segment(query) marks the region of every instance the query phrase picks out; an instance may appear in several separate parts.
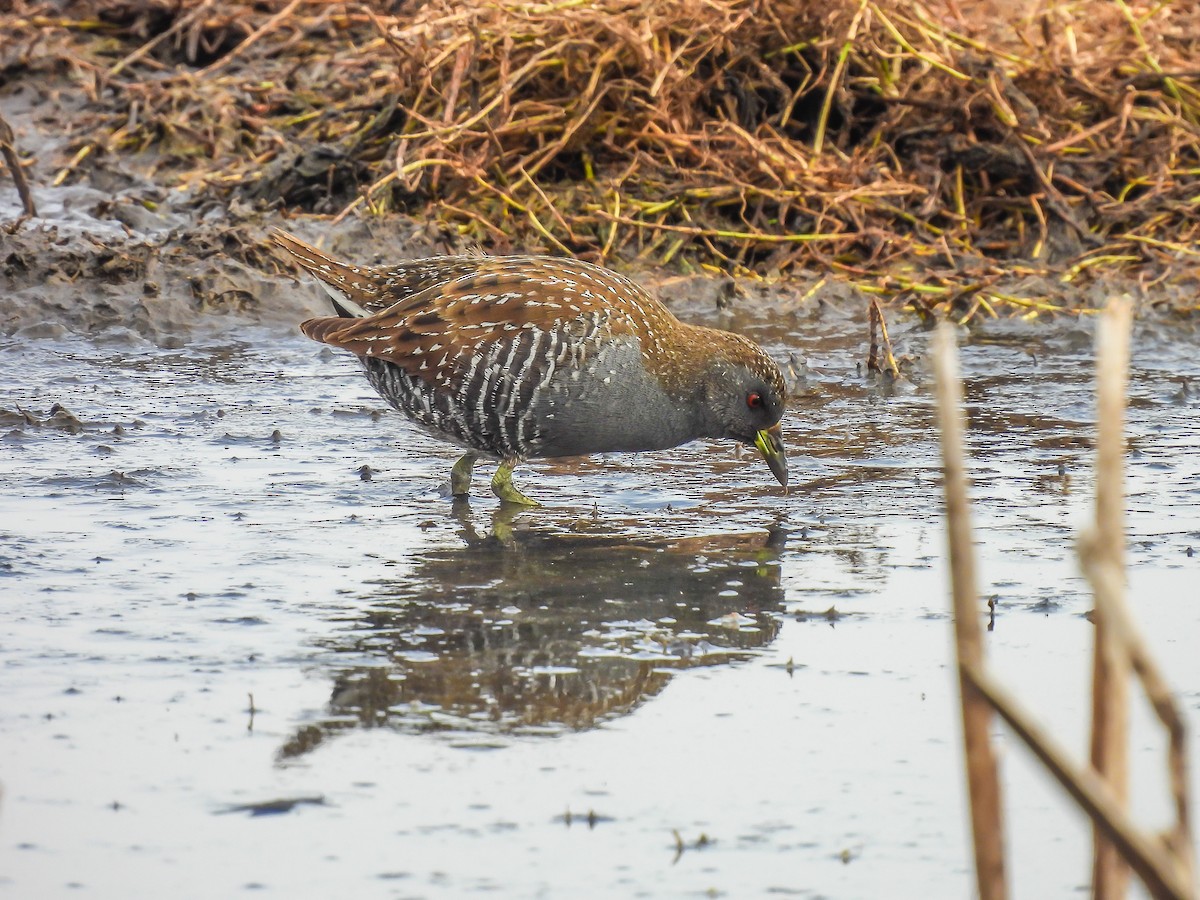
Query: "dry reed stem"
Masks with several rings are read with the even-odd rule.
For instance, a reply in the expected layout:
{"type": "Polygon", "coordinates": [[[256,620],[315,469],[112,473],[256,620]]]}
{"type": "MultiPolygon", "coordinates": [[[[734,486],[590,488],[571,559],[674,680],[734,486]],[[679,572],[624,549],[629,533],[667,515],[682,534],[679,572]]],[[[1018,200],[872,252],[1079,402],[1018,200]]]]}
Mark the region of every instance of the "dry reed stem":
{"type": "MultiPolygon", "coordinates": [[[[1092,744],[1093,766],[1107,777],[1118,799],[1125,804],[1128,789],[1127,756],[1128,683],[1131,671],[1137,674],[1151,704],[1168,732],[1168,774],[1177,818],[1164,841],[1175,882],[1194,885],[1194,863],[1190,831],[1186,732],[1176,701],[1153,660],[1125,601],[1124,489],[1123,485],[1124,419],[1132,304],[1126,299],[1113,302],[1098,325],[1097,394],[1098,419],[1096,525],[1080,537],[1079,551],[1082,568],[1095,593],[1097,640],[1094,674],[1096,690],[1105,690],[1108,703],[1094,703],[1092,744]]],[[[1112,847],[1098,830],[1094,871],[1094,892],[1097,897],[1123,897],[1126,874],[1112,847]]]]}
{"type": "Polygon", "coordinates": [[[1194,864],[1190,826],[1184,717],[1138,631],[1124,599],[1123,472],[1123,432],[1131,305],[1121,300],[1106,310],[1098,337],[1098,399],[1097,526],[1080,537],[1080,560],[1096,595],[1098,677],[1094,684],[1101,693],[1093,704],[1100,721],[1092,748],[1103,762],[1094,766],[1075,766],[1068,753],[1025,712],[1015,698],[989,673],[983,661],[962,453],[961,392],[951,328],[943,322],[934,338],[934,359],[946,484],[946,504],[967,760],[980,896],[988,898],[987,890],[1004,890],[992,881],[985,885],[985,862],[980,862],[980,837],[993,833],[981,821],[981,810],[993,811],[999,821],[999,796],[984,779],[994,770],[986,724],[992,708],[1002,717],[1092,819],[1098,837],[1093,889],[1097,896],[1117,897],[1124,889],[1128,865],[1157,900],[1195,899],[1194,864]],[[1122,694],[1114,679],[1128,679],[1130,668],[1140,678],[1152,705],[1168,732],[1168,776],[1176,810],[1176,822],[1164,836],[1143,832],[1129,818],[1123,764],[1127,712],[1109,708],[1112,696],[1122,694]],[[984,747],[978,759],[972,759],[971,734],[984,747]]]}
{"type": "Polygon", "coordinates": [[[880,373],[893,380],[900,378],[900,373],[881,308],[876,298],[872,297],[869,302],[869,338],[870,342],[867,366],[869,371],[880,373]]]}
{"type": "MultiPolygon", "coordinates": [[[[1114,300],[1098,324],[1096,369],[1097,399],[1096,498],[1094,531],[1082,538],[1092,555],[1088,573],[1095,596],[1095,641],[1092,692],[1091,764],[1105,781],[1124,813],[1128,805],[1129,685],[1131,672],[1128,654],[1112,610],[1124,605],[1125,576],[1124,515],[1124,421],[1132,308],[1128,300],[1114,300]]],[[[1099,900],[1121,900],[1126,894],[1129,870],[1099,824],[1094,835],[1093,896],[1099,900]]]]}
{"type": "Polygon", "coordinates": [[[36,205],[28,184],[15,143],[15,137],[10,126],[4,118],[0,115],[0,154],[3,158],[13,180],[23,207],[24,215],[28,217],[37,217],[36,205]]]}
{"type": "Polygon", "coordinates": [[[1036,723],[1011,693],[980,664],[961,664],[967,680],[1015,732],[1120,851],[1156,900],[1196,900],[1191,877],[1177,863],[1172,845],[1156,835],[1148,835],[1137,828],[1105,783],[1090,766],[1080,767],[1073,763],[1070,754],[1036,723]]]}
{"type": "Polygon", "coordinates": [[[982,669],[984,656],[963,450],[963,399],[954,328],[942,322],[933,339],[933,359],[942,456],[956,644],[959,663],[964,745],[979,900],[1002,900],[1007,896],[1001,795],[997,761],[990,740],[992,713],[987,701],[967,674],[968,666],[982,669]]]}
{"type": "MultiPolygon", "coordinates": [[[[1126,603],[1109,604],[1108,613],[1111,630],[1120,635],[1128,654],[1133,671],[1140,679],[1149,701],[1168,733],[1168,776],[1175,809],[1175,823],[1163,838],[1165,846],[1174,857],[1173,864],[1177,871],[1175,880],[1180,884],[1194,884],[1195,866],[1190,826],[1190,796],[1187,763],[1188,746],[1185,719],[1167,681],[1159,669],[1126,603]]],[[[1091,584],[1112,585],[1114,576],[1108,571],[1098,571],[1103,561],[1092,530],[1081,536],[1079,546],[1081,565],[1091,584]]]]}

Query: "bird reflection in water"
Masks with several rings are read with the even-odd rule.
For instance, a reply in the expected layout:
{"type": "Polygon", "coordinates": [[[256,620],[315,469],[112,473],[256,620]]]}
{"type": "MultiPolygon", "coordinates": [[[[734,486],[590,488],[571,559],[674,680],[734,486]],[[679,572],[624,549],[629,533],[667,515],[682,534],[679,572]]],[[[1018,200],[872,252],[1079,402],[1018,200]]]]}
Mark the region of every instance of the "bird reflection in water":
{"type": "Polygon", "coordinates": [[[467,547],[428,552],[418,559],[406,575],[372,585],[360,616],[328,648],[355,661],[336,670],[328,715],[300,729],[279,751],[282,758],[298,757],[341,731],[356,728],[392,728],[411,733],[435,732],[477,743],[491,736],[581,730],[628,712],[662,690],[676,669],[723,664],[752,654],[776,637],[783,595],[778,558],[787,534],[782,526],[748,533],[652,540],[603,535],[507,529],[505,540],[474,534],[467,521],[467,547]]]}

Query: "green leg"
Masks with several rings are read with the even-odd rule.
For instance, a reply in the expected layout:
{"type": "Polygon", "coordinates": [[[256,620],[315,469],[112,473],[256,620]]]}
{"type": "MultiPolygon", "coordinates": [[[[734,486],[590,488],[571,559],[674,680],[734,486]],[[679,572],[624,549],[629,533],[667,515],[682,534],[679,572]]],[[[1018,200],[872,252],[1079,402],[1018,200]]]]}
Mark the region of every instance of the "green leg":
{"type": "Polygon", "coordinates": [[[451,487],[451,492],[454,497],[462,497],[467,495],[469,491],[473,467],[477,459],[477,455],[471,451],[461,457],[452,468],[450,481],[451,487]]]}
{"type": "Polygon", "coordinates": [[[494,475],[491,482],[491,488],[493,492],[502,502],[530,506],[538,506],[539,504],[516,489],[512,483],[512,472],[516,461],[506,460],[501,462],[494,475]]]}

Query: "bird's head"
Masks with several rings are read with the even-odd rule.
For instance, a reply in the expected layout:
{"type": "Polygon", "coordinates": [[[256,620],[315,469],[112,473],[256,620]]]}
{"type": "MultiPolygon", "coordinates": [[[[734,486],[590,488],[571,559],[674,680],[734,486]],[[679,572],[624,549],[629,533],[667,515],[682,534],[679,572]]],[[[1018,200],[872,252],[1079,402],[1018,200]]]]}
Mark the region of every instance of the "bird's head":
{"type": "Polygon", "coordinates": [[[740,336],[730,334],[719,342],[723,345],[711,356],[703,382],[707,404],[713,419],[715,437],[726,437],[757,448],[776,478],[786,490],[788,481],[787,463],[779,425],[786,403],[786,387],[778,366],[759,346],[740,336]]]}

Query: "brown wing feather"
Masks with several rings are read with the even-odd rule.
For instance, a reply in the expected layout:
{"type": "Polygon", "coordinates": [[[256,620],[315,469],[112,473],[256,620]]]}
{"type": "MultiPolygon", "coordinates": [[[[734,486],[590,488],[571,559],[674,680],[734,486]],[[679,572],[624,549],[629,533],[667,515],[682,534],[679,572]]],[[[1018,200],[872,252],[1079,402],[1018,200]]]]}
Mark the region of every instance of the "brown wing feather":
{"type": "Polygon", "coordinates": [[[564,325],[580,318],[599,318],[608,334],[637,333],[629,306],[631,300],[643,316],[648,312],[661,321],[659,333],[668,332],[675,318],[639,288],[619,275],[580,262],[547,258],[496,258],[474,259],[474,271],[418,293],[397,304],[363,319],[326,317],[305,321],[300,328],[307,336],[358,355],[386,360],[429,382],[451,383],[459,362],[487,346],[512,340],[523,329],[564,332],[564,325]]]}
{"type": "Polygon", "coordinates": [[[283,231],[272,236],[310,272],[336,290],[360,292],[351,297],[370,314],[360,318],[324,317],[307,320],[300,328],[308,337],[362,356],[383,359],[439,388],[455,387],[474,356],[486,357],[497,347],[507,350],[524,328],[535,328],[554,335],[554,346],[570,352],[571,363],[579,365],[588,353],[586,343],[601,331],[609,335],[635,333],[640,341],[647,371],[657,375],[667,389],[683,393],[694,380],[696,359],[718,355],[749,367],[774,386],[782,398],[786,392],[777,367],[762,350],[743,337],[718,330],[681,324],[665,307],[634,282],[614,272],[581,261],[548,257],[439,257],[411,262],[388,270],[342,264],[283,231]]]}

